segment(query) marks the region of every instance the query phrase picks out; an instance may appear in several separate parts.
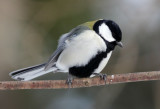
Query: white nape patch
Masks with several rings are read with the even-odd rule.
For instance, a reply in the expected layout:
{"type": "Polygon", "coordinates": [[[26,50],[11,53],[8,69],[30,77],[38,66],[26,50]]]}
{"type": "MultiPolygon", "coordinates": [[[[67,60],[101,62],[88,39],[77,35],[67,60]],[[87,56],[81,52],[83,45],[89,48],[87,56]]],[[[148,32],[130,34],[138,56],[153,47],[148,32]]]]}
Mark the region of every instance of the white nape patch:
{"type": "Polygon", "coordinates": [[[103,59],[99,65],[97,69],[95,69],[94,73],[100,73],[104,68],[108,62],[112,53],[112,51],[108,53],[106,58],[103,59]]]}
{"type": "Polygon", "coordinates": [[[106,46],[105,43],[101,37],[93,31],[91,30],[87,30],[67,42],[66,47],[61,54],[58,59],[56,65],[60,70],[68,71],[69,68],[73,66],[83,66],[87,64],[90,60],[90,59],[96,55],[98,51],[104,51],[106,50],[106,46]]]}
{"type": "Polygon", "coordinates": [[[102,37],[106,40],[110,42],[115,41],[115,40],[112,35],[111,31],[108,26],[104,23],[103,24],[99,26],[99,35],[100,33],[102,37]]]}

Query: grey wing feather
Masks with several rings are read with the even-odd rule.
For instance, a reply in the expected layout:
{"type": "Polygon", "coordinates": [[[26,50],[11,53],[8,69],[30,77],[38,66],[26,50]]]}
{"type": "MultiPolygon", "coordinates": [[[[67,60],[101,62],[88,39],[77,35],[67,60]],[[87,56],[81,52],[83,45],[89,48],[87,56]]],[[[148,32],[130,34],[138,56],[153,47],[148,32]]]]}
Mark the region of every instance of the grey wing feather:
{"type": "Polygon", "coordinates": [[[51,68],[55,65],[58,58],[64,49],[65,49],[66,45],[66,40],[70,41],[71,40],[73,39],[71,38],[78,36],[81,32],[85,30],[89,30],[89,28],[87,27],[81,26],[77,26],[77,27],[73,29],[68,33],[65,34],[60,37],[60,40],[59,40],[57,49],[52,55],[49,59],[47,63],[46,62],[45,70],[47,70],[51,68]]]}
{"type": "Polygon", "coordinates": [[[59,41],[57,50],[52,54],[47,63],[45,66],[45,70],[47,70],[51,68],[51,67],[55,65],[55,63],[57,60],[59,56],[64,49],[65,47],[65,43],[64,42],[66,38],[68,35],[68,33],[67,33],[63,35],[62,35],[59,41]]]}

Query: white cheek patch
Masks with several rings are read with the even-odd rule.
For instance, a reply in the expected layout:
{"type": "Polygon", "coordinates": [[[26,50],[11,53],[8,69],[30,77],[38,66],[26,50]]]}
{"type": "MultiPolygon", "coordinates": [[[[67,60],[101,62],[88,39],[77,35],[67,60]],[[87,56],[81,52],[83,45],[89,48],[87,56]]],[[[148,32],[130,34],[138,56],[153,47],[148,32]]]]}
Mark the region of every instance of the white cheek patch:
{"type": "Polygon", "coordinates": [[[103,24],[99,26],[99,35],[100,33],[102,37],[106,40],[110,42],[115,41],[115,39],[114,39],[110,30],[108,26],[104,23],[103,24]]]}

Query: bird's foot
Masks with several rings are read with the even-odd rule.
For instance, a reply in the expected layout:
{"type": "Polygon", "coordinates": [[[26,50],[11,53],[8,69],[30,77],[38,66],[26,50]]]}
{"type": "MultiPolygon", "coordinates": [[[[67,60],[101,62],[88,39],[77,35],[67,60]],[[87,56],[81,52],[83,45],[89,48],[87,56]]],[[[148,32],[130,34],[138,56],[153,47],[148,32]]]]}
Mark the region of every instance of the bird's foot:
{"type": "Polygon", "coordinates": [[[107,74],[97,73],[92,73],[95,75],[100,77],[100,79],[105,81],[105,85],[106,84],[107,78],[107,74]]]}
{"type": "Polygon", "coordinates": [[[66,85],[67,83],[70,89],[72,84],[73,79],[70,75],[69,75],[66,81],[66,85]]]}

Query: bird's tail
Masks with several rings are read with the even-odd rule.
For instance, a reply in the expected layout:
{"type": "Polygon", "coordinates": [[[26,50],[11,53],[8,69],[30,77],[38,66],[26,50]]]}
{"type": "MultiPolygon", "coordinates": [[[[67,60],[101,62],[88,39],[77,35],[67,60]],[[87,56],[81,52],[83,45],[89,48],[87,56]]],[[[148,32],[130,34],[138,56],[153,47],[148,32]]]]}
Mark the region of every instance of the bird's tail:
{"type": "Polygon", "coordinates": [[[45,63],[43,64],[37,65],[30,67],[22,69],[17,70],[12,72],[9,74],[12,78],[16,80],[25,81],[33,79],[37,77],[41,76],[50,72],[52,72],[56,70],[57,69],[53,67],[53,68],[46,70],[44,70],[46,64],[45,63]]]}

